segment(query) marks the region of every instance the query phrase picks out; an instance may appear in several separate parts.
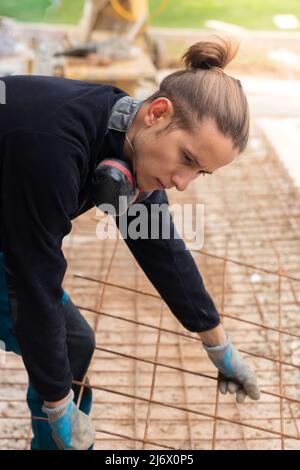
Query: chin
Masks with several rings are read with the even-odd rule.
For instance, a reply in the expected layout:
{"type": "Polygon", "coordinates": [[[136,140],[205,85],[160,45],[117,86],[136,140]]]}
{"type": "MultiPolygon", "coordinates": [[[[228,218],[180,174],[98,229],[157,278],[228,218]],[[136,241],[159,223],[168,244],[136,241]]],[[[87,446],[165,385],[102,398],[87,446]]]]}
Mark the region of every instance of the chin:
{"type": "Polygon", "coordinates": [[[147,178],[148,182],[146,180],[145,182],[141,180],[139,181],[138,182],[138,186],[140,190],[140,191],[149,192],[150,192],[161,189],[157,183],[154,178],[150,177],[152,178],[147,178]]]}
{"type": "Polygon", "coordinates": [[[141,188],[140,187],[141,191],[150,192],[160,189],[162,188],[159,188],[155,185],[144,185],[146,186],[141,188]]]}
{"type": "Polygon", "coordinates": [[[154,185],[150,185],[146,183],[147,184],[140,183],[142,184],[138,184],[138,187],[141,192],[143,191],[144,192],[148,192],[153,191],[158,188],[154,188],[154,185]]]}
{"type": "Polygon", "coordinates": [[[141,187],[139,188],[141,192],[151,192],[157,189],[158,188],[148,187],[141,187]]]}

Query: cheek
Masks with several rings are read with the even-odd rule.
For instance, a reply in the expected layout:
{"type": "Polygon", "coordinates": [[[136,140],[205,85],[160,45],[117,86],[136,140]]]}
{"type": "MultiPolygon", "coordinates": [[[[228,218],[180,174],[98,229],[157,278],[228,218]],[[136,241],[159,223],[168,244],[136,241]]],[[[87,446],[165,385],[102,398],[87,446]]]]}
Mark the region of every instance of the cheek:
{"type": "Polygon", "coordinates": [[[160,164],[162,159],[162,153],[160,148],[154,143],[148,143],[148,145],[142,146],[138,154],[138,162],[141,168],[147,169],[147,171],[157,168],[160,164]]]}
{"type": "Polygon", "coordinates": [[[176,170],[178,161],[175,149],[173,151],[170,139],[165,136],[154,134],[152,135],[144,135],[136,144],[136,153],[138,157],[137,162],[137,168],[141,172],[154,173],[154,176],[157,176],[157,172],[160,171],[164,173],[170,174],[176,170]]]}
{"type": "Polygon", "coordinates": [[[159,146],[157,145],[157,141],[150,135],[144,135],[136,144],[136,145],[135,149],[139,159],[143,164],[146,164],[151,160],[155,159],[158,151],[159,146]]]}

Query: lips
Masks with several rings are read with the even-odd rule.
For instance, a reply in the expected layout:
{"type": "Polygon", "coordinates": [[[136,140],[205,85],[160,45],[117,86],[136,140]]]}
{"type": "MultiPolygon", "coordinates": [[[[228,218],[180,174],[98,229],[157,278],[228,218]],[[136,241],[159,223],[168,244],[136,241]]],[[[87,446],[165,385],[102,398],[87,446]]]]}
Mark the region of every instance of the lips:
{"type": "Polygon", "coordinates": [[[157,177],[156,179],[158,182],[162,190],[163,189],[167,189],[167,187],[163,185],[163,184],[157,177]]]}

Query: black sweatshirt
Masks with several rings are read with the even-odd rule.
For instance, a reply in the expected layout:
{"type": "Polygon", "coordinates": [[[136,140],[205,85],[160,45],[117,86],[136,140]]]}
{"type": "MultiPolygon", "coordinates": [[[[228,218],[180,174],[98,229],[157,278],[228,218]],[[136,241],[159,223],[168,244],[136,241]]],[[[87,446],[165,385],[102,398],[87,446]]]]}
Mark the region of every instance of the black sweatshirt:
{"type": "MultiPolygon", "coordinates": [[[[70,389],[72,378],[67,353],[65,324],[62,313],[62,285],[67,265],[62,250],[62,240],[72,230],[71,220],[92,207],[89,201],[89,180],[95,164],[108,156],[123,159],[124,133],[115,131],[105,132],[113,104],[127,93],[115,87],[53,77],[23,76],[2,77],[6,87],[6,104],[0,104],[0,162],[1,166],[0,201],[0,250],[4,253],[5,269],[14,329],[32,385],[44,400],[55,401],[64,397],[70,389]]],[[[129,239],[125,240],[137,261],[176,317],[188,330],[198,332],[208,330],[219,324],[219,315],[203,284],[201,277],[192,257],[182,240],[129,239]]],[[[165,203],[167,199],[164,191],[156,191],[143,203],[165,203]]]]}

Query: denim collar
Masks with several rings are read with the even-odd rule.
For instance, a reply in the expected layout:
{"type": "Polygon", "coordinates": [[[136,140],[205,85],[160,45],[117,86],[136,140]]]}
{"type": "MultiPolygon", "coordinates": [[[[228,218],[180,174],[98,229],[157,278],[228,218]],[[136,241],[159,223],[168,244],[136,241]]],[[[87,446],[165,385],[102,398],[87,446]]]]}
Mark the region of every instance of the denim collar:
{"type": "Polygon", "coordinates": [[[119,99],[114,105],[112,109],[108,124],[108,130],[114,130],[126,133],[129,129],[131,125],[136,114],[142,105],[144,101],[140,101],[131,97],[127,95],[119,99]]]}

